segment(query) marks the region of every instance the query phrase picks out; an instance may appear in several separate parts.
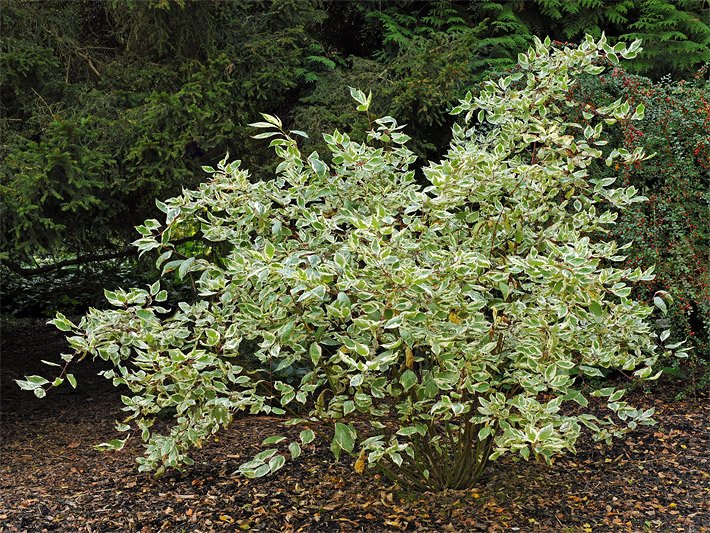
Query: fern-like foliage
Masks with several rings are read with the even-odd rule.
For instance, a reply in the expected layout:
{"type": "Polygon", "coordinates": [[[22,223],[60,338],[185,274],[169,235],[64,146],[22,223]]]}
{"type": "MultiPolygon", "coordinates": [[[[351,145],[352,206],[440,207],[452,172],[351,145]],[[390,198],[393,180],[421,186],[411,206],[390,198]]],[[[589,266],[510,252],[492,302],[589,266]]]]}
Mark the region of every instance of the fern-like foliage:
{"type": "Polygon", "coordinates": [[[710,3],[704,0],[510,0],[506,1],[489,1],[472,4],[474,10],[484,13],[490,18],[492,30],[500,36],[505,33],[516,39],[525,39],[529,33],[546,34],[561,40],[577,41],[585,34],[599,35],[604,31],[611,42],[642,39],[644,43],[644,51],[630,65],[630,70],[657,77],[669,72],[678,76],[695,71],[710,59],[710,3]]]}
{"type": "Polygon", "coordinates": [[[628,27],[633,31],[620,35],[620,39],[643,39],[645,52],[634,65],[635,70],[643,72],[655,72],[663,74],[667,72],[680,72],[690,70],[710,61],[710,4],[704,1],[690,0],[677,0],[673,2],[665,0],[646,0],[638,3],[639,18],[628,27]]]}

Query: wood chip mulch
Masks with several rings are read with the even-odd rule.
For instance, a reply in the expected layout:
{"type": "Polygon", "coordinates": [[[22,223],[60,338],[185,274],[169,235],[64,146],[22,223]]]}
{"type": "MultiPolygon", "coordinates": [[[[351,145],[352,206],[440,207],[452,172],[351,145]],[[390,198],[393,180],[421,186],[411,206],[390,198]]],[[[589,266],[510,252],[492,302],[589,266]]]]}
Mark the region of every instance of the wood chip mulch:
{"type": "Polygon", "coordinates": [[[274,476],[248,481],[236,475],[237,466],[257,452],[263,439],[274,434],[296,435],[299,428],[283,428],[277,418],[243,417],[193,455],[197,464],[183,474],[170,473],[158,480],[137,472],[134,458],[142,451],[137,441],[118,453],[100,453],[91,446],[116,437],[112,422],[121,417],[120,393],[96,374],[97,366],[81,364],[78,391],[63,387],[42,400],[19,390],[12,381],[27,373],[47,373],[39,359],[57,360],[64,347],[62,336],[40,321],[16,320],[2,330],[2,375],[0,473],[0,533],[21,531],[148,532],[273,531],[510,531],[591,532],[614,531],[646,532],[667,531],[710,532],[710,409],[707,396],[673,400],[679,386],[671,383],[631,394],[636,405],[656,408],[658,425],[641,428],[610,448],[585,440],[579,442],[578,453],[558,459],[552,467],[505,457],[492,464],[480,486],[473,490],[407,495],[373,473],[355,474],[351,457],[335,462],[326,445],[307,448],[297,462],[288,464],[274,476]]]}

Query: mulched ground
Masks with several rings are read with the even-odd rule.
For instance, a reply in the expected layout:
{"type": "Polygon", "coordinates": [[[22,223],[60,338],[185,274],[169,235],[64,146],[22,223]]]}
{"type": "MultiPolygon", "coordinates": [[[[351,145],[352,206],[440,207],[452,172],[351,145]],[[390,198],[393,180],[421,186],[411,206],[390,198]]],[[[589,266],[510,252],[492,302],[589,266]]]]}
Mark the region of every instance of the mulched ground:
{"type": "Polygon", "coordinates": [[[16,321],[2,330],[2,374],[0,490],[0,531],[140,531],[201,532],[214,531],[543,531],[566,532],[628,531],[710,531],[709,412],[707,397],[673,401],[678,388],[671,383],[657,388],[653,396],[638,390],[631,397],[639,406],[656,406],[658,425],[641,429],[609,449],[587,440],[579,443],[579,454],[560,459],[551,467],[504,458],[492,465],[479,489],[415,495],[400,492],[388,482],[371,474],[355,475],[350,459],[336,463],[325,446],[306,450],[297,463],[289,463],[274,477],[247,481],[234,474],[239,464],[258,450],[258,444],[268,435],[297,432],[299,428],[284,430],[275,418],[244,417],[195,454],[196,465],[184,474],[169,474],[158,480],[137,472],[133,457],[141,451],[137,442],[118,453],[105,454],[93,450],[92,445],[116,437],[112,422],[121,416],[119,394],[104,378],[95,377],[96,366],[81,365],[79,391],[62,387],[43,400],[18,390],[12,380],[26,373],[44,373],[48,367],[37,363],[41,359],[57,360],[63,346],[62,337],[39,321],[16,321]]]}

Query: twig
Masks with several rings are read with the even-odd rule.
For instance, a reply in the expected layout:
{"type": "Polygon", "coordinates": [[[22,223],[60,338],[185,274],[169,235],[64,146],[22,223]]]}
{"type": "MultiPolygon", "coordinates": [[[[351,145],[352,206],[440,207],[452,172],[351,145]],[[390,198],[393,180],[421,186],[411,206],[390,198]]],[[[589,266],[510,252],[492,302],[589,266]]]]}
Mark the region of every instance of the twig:
{"type": "MultiPolygon", "coordinates": [[[[130,247],[120,251],[102,254],[97,254],[82,256],[35,268],[26,268],[15,262],[4,259],[0,261],[0,265],[4,266],[15,273],[24,276],[30,276],[42,274],[59,270],[65,267],[84,264],[94,262],[98,262],[127,257],[134,256],[139,253],[137,248],[130,247]]],[[[199,239],[198,235],[182,238],[171,242],[174,246],[199,239]]]]}

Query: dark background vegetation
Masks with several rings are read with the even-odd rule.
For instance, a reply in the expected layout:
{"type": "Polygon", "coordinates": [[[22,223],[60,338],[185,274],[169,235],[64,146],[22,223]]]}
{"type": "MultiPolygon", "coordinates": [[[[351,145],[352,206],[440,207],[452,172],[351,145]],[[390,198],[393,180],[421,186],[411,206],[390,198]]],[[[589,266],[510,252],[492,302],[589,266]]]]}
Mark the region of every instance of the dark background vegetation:
{"type": "Polygon", "coordinates": [[[226,152],[244,161],[255,179],[267,178],[273,165],[264,143],[252,140],[248,126],[262,111],[281,116],[287,125],[311,134],[306,150],[323,150],[319,134],[335,128],[359,135],[368,127],[353,107],[347,86],[373,92],[375,113],[396,116],[414,139],[412,147],[421,158],[436,158],[447,144],[451,122],[446,110],[481,80],[509,68],[535,35],[570,43],[604,31],[613,40],[643,39],[644,52],[639,58],[596,80],[583,80],[569,97],[597,105],[621,97],[646,105],[646,119],[635,127],[626,126],[610,131],[616,143],[657,153],[657,157],[635,168],[598,168],[640,188],[650,201],[624,214],[614,231],[621,240],[635,240],[627,260],[630,265],[658,265],[658,279],[639,289],[638,298],[651,298],[655,290],[668,290],[675,298],[669,315],[675,337],[689,337],[696,348],[690,365],[667,364],[667,372],[691,377],[695,386],[702,385],[710,351],[710,224],[710,99],[707,64],[710,59],[710,4],[705,0],[577,0],[328,2],[311,0],[226,1],[216,0],[57,0],[49,1],[1,0],[0,5],[0,216],[1,312],[21,316],[48,316],[58,310],[74,314],[101,302],[103,287],[143,284],[153,277],[150,258],[139,262],[131,250],[135,224],[157,215],[153,199],[171,196],[205,178],[199,168],[222,158],[226,152]]]}

